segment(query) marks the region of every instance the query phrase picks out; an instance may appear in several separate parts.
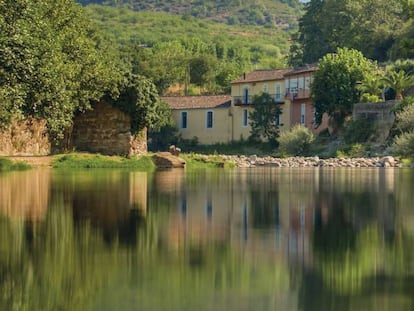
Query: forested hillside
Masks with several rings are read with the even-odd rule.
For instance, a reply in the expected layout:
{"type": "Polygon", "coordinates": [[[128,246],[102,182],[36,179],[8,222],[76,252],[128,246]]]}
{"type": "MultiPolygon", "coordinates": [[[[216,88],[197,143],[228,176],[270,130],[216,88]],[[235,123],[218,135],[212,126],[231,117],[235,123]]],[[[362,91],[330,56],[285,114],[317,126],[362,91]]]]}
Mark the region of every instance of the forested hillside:
{"type": "Polygon", "coordinates": [[[195,94],[229,93],[230,81],[246,71],[258,68],[275,68],[286,67],[291,35],[298,29],[298,20],[302,13],[303,4],[298,0],[206,0],[192,1],[172,0],[168,1],[152,0],[77,0],[89,13],[98,29],[100,29],[116,48],[127,65],[131,66],[130,70],[152,79],[162,95],[171,90],[172,85],[178,93],[195,94]]]}
{"type": "Polygon", "coordinates": [[[78,0],[82,5],[95,4],[127,8],[138,11],[164,12],[177,15],[188,15],[202,19],[229,24],[278,26],[278,28],[287,29],[295,28],[297,25],[297,20],[302,6],[298,0],[200,0],[194,1],[172,0],[168,1],[158,0],[78,0]]]}
{"type": "Polygon", "coordinates": [[[132,71],[146,76],[152,79],[157,86],[160,93],[164,94],[170,86],[182,85],[181,93],[184,93],[184,85],[194,87],[186,88],[190,93],[194,91],[205,93],[225,93],[229,91],[230,81],[238,76],[243,72],[257,68],[278,68],[286,66],[291,32],[281,30],[276,27],[268,27],[248,25],[228,25],[200,19],[187,15],[181,16],[162,12],[134,11],[124,7],[115,7],[99,5],[89,5],[85,7],[98,29],[99,28],[118,50],[124,59],[124,63],[132,65],[132,71]]]}

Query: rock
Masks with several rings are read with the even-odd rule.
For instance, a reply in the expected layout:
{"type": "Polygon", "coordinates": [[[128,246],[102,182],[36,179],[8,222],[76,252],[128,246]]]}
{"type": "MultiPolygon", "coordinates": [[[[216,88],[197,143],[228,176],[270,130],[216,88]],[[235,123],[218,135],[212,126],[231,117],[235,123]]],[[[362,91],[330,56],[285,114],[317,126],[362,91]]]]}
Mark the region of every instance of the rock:
{"type": "Polygon", "coordinates": [[[254,164],[257,160],[257,156],[255,155],[253,155],[249,157],[249,159],[250,163],[254,164]]]}
{"type": "Polygon", "coordinates": [[[182,150],[174,145],[172,145],[169,147],[169,151],[172,155],[176,156],[180,156],[179,155],[181,151],[182,150]]]}
{"type": "Polygon", "coordinates": [[[387,164],[386,168],[387,167],[394,166],[396,162],[394,158],[395,157],[390,156],[386,156],[382,158],[381,157],[380,161],[383,165],[385,167],[386,162],[387,164]]]}

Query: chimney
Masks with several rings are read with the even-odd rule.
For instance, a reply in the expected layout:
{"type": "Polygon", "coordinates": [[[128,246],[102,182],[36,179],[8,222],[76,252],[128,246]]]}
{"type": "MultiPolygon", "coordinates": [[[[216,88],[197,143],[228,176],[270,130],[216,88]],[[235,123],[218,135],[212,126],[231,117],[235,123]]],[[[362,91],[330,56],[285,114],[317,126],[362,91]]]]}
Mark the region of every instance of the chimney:
{"type": "Polygon", "coordinates": [[[244,71],[243,76],[243,80],[247,79],[246,78],[246,73],[244,71]]]}

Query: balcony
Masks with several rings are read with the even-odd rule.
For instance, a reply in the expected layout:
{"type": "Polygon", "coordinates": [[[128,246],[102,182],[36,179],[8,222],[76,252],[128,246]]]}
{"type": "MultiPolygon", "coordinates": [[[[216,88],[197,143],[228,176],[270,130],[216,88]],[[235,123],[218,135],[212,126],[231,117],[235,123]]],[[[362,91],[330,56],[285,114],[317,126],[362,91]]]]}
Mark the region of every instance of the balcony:
{"type": "Polygon", "coordinates": [[[285,98],[290,100],[292,101],[294,100],[298,100],[309,99],[311,94],[310,93],[310,89],[292,89],[287,91],[285,95],[285,98]]]}
{"type": "MultiPolygon", "coordinates": [[[[249,105],[253,104],[254,96],[234,96],[233,99],[234,105],[239,106],[245,105],[249,105]]],[[[274,103],[277,104],[284,104],[284,98],[282,94],[268,94],[274,99],[274,103]]]]}

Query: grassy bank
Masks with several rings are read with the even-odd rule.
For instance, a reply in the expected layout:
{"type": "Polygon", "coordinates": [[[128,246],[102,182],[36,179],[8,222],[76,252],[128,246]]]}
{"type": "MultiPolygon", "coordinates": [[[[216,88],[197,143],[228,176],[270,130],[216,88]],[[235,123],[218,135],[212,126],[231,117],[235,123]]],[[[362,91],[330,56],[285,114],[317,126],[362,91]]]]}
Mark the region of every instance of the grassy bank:
{"type": "Polygon", "coordinates": [[[70,154],[60,155],[56,157],[52,164],[52,168],[125,168],[149,171],[155,169],[155,165],[150,156],[144,156],[133,158],[128,158],[117,156],[105,156],[98,154],[90,154],[72,153],[70,154]]]}
{"type": "Polygon", "coordinates": [[[0,172],[12,171],[21,170],[27,170],[31,168],[32,167],[28,164],[24,162],[20,161],[13,161],[6,158],[0,157],[0,172]]]}
{"type": "Polygon", "coordinates": [[[221,157],[216,156],[212,155],[208,156],[199,154],[180,154],[180,158],[182,158],[186,163],[186,167],[187,169],[210,168],[232,168],[236,165],[232,162],[223,160],[221,157]]]}

